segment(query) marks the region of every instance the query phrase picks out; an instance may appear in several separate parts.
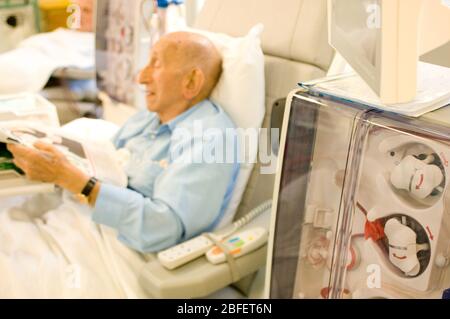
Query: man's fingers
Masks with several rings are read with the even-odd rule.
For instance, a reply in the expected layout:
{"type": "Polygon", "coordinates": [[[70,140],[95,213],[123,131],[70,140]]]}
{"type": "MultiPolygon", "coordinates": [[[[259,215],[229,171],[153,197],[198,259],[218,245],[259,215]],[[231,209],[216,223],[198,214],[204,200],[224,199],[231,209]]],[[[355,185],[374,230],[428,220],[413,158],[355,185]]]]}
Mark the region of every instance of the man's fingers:
{"type": "Polygon", "coordinates": [[[7,144],[7,149],[11,152],[15,152],[19,151],[22,147],[22,146],[15,144],[7,144]]]}
{"type": "Polygon", "coordinates": [[[18,168],[22,170],[26,177],[30,180],[34,180],[38,181],[40,179],[36,178],[35,173],[32,169],[30,171],[30,169],[27,162],[19,159],[14,159],[13,162],[18,168]]]}
{"type": "Polygon", "coordinates": [[[53,145],[45,143],[41,141],[37,141],[34,145],[35,148],[41,151],[53,153],[58,152],[56,148],[53,145]]]}
{"type": "Polygon", "coordinates": [[[12,153],[17,156],[21,156],[29,151],[29,148],[25,147],[21,145],[13,144],[7,144],[7,149],[12,153]]]}
{"type": "Polygon", "coordinates": [[[14,144],[8,144],[7,147],[10,152],[16,157],[25,157],[35,155],[42,152],[45,153],[58,154],[60,153],[53,145],[45,143],[39,141],[34,144],[35,149],[28,147],[20,145],[14,144]]]}
{"type": "Polygon", "coordinates": [[[15,158],[13,161],[14,165],[15,165],[24,171],[25,171],[26,165],[25,161],[21,160],[22,159],[15,158]]]}
{"type": "Polygon", "coordinates": [[[65,154],[56,147],[53,145],[39,141],[34,144],[34,146],[41,154],[46,156],[51,159],[56,157],[65,158],[65,154]]]}
{"type": "Polygon", "coordinates": [[[13,155],[14,160],[18,160],[18,166],[23,169],[23,167],[28,165],[28,162],[32,163],[43,159],[43,156],[51,159],[55,156],[51,153],[33,148],[20,145],[8,145],[8,150],[10,150],[13,155]]]}

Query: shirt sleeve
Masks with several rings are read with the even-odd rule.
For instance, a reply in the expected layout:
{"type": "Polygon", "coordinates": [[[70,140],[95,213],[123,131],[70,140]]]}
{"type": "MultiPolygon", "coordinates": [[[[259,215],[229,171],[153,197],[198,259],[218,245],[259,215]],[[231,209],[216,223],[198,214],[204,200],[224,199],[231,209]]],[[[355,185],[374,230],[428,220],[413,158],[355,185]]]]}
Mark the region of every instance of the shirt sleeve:
{"type": "Polygon", "coordinates": [[[182,151],[175,155],[174,161],[155,179],[153,197],[146,197],[135,191],[106,184],[102,184],[93,213],[93,221],[113,228],[118,231],[120,240],[133,249],[143,252],[156,252],[174,245],[180,241],[196,235],[208,229],[218,218],[227,188],[232,180],[233,173],[236,168],[236,164],[220,163],[196,163],[195,160],[204,149],[197,143],[183,143],[182,151]]]}

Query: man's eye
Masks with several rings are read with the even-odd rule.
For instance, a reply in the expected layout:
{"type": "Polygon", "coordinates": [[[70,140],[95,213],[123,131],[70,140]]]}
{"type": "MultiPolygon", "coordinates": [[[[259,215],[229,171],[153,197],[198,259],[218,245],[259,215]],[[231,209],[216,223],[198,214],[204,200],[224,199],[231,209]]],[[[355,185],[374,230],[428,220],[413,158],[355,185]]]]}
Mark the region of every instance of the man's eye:
{"type": "Polygon", "coordinates": [[[153,64],[154,67],[160,67],[161,65],[161,64],[160,60],[155,60],[153,64]]]}

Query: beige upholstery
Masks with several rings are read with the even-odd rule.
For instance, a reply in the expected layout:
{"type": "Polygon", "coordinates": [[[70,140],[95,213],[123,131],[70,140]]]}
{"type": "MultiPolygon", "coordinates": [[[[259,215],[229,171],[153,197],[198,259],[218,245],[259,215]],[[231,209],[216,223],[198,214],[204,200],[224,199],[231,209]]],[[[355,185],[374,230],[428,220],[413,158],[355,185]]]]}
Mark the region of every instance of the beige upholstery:
{"type": "MultiPolygon", "coordinates": [[[[211,31],[221,32],[236,36],[245,35],[252,26],[260,22],[266,26],[262,38],[262,44],[265,55],[266,91],[266,117],[264,121],[264,128],[269,126],[273,102],[286,97],[298,82],[324,76],[332,60],[333,50],[327,45],[326,8],[326,0],[207,0],[195,27],[211,31]]],[[[157,261],[152,261],[144,268],[140,279],[151,296],[165,298],[201,297],[228,286],[234,281],[226,264],[213,265],[204,258],[200,258],[173,271],[168,271],[157,261]]],[[[263,247],[236,260],[240,274],[245,279],[233,285],[248,296],[255,298],[262,297],[258,289],[264,287],[259,282],[264,280],[264,272],[260,271],[255,280],[250,274],[254,273],[264,265],[267,246],[263,247]]],[[[246,213],[263,201],[272,198],[275,174],[269,175],[260,175],[260,167],[258,163],[253,172],[237,214],[236,218],[246,213]]],[[[268,226],[267,214],[264,214],[245,227],[268,226]]],[[[224,296],[223,291],[230,292],[231,296],[236,297],[236,290],[228,287],[215,296],[224,296]]]]}
{"type": "MultiPolygon", "coordinates": [[[[328,44],[327,33],[326,6],[326,0],[206,0],[205,6],[200,13],[195,26],[198,28],[216,32],[220,32],[235,36],[244,36],[256,23],[263,23],[265,28],[262,38],[262,47],[266,58],[265,65],[266,87],[266,115],[263,126],[268,128],[273,104],[277,99],[286,97],[299,81],[304,81],[324,76],[331,63],[334,52],[328,44]]],[[[255,166],[237,213],[236,218],[246,213],[263,201],[271,198],[272,196],[275,175],[260,175],[260,164],[255,166]]]]}

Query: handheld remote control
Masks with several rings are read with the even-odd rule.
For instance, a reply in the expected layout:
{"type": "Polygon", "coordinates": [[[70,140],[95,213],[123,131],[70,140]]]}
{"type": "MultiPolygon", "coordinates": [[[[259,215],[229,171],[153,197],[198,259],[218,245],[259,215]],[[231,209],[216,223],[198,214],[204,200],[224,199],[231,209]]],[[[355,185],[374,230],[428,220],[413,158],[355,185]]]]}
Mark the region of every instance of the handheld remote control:
{"type": "Polygon", "coordinates": [[[158,253],[157,257],[163,266],[170,270],[174,269],[203,255],[213,246],[213,242],[208,238],[202,235],[158,253]]]}
{"type": "MultiPolygon", "coordinates": [[[[268,237],[268,233],[266,229],[259,227],[248,230],[242,232],[235,235],[224,241],[224,244],[230,252],[231,255],[236,258],[246,254],[255,250],[259,248],[266,243],[268,237]]],[[[215,246],[207,252],[206,256],[209,261],[214,264],[218,264],[222,263],[226,261],[226,256],[224,252],[219,247],[215,246]]]]}

